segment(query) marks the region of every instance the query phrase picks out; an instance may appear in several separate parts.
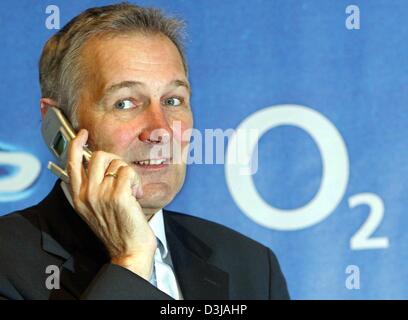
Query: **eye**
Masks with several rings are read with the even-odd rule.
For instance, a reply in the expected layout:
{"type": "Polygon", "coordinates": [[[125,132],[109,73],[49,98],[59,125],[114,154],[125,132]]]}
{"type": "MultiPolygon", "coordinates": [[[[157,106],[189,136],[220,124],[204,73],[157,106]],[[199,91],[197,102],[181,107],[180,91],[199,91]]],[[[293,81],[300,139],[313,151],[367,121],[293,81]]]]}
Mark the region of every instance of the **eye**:
{"type": "Polygon", "coordinates": [[[114,104],[115,108],[125,110],[123,109],[128,109],[136,107],[135,106],[135,104],[132,99],[122,99],[120,100],[119,100],[114,104]]]}
{"type": "Polygon", "coordinates": [[[169,97],[171,98],[167,98],[164,100],[164,104],[170,106],[178,106],[182,104],[183,100],[182,98],[178,97],[169,97]]]}

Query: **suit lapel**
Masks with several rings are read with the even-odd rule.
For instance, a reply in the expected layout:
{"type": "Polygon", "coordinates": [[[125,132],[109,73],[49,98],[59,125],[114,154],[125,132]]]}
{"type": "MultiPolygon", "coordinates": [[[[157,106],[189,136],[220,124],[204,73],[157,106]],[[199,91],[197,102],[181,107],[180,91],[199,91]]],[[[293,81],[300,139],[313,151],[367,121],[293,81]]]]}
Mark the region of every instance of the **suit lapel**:
{"type": "Polygon", "coordinates": [[[52,191],[40,204],[39,217],[42,239],[42,246],[43,250],[59,259],[60,275],[60,283],[62,288],[67,290],[54,290],[51,294],[50,299],[61,298],[68,299],[74,297],[79,298],[92,280],[95,275],[106,260],[106,255],[102,245],[86,224],[75,212],[64,195],[58,180],[52,191]]]}
{"type": "MultiPolygon", "coordinates": [[[[103,264],[108,261],[106,253],[103,246],[89,228],[74,211],[62,191],[58,180],[52,191],[39,205],[39,217],[42,236],[42,246],[44,250],[60,259],[61,279],[61,285],[66,291],[57,290],[51,294],[51,298],[79,298],[103,264]]],[[[229,297],[228,274],[210,263],[209,262],[212,250],[179,223],[176,216],[163,210],[166,235],[174,268],[184,299],[199,300],[212,299],[225,300],[229,297]]]]}
{"type": "Polygon", "coordinates": [[[77,253],[67,259],[61,267],[61,285],[65,288],[74,296],[79,299],[83,292],[84,292],[91,282],[100,268],[101,265],[81,254],[77,253]]]}
{"type": "Polygon", "coordinates": [[[207,261],[211,255],[211,249],[180,224],[172,214],[163,209],[167,240],[170,249],[170,253],[179,285],[184,299],[189,300],[227,300],[229,296],[228,274],[207,261]]]}

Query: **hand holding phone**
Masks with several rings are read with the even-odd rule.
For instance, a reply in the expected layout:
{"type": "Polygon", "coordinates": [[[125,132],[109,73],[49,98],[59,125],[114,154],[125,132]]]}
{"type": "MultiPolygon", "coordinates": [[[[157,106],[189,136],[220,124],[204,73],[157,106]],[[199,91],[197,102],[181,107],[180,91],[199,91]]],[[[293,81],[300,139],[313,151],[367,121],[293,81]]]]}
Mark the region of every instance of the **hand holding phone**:
{"type": "Polygon", "coordinates": [[[154,254],[157,247],[156,238],[139,203],[136,198],[137,194],[142,195],[140,177],[136,171],[117,155],[102,151],[96,151],[92,153],[86,147],[88,132],[83,129],[76,135],[71,126],[60,110],[52,107],[47,111],[43,122],[42,133],[44,138],[51,151],[57,158],[60,166],[50,162],[48,167],[65,182],[69,183],[70,191],[75,210],[104,244],[111,258],[111,262],[126,268],[149,281],[152,269],[154,254]],[[88,163],[86,170],[83,164],[84,156],[88,163]]]}

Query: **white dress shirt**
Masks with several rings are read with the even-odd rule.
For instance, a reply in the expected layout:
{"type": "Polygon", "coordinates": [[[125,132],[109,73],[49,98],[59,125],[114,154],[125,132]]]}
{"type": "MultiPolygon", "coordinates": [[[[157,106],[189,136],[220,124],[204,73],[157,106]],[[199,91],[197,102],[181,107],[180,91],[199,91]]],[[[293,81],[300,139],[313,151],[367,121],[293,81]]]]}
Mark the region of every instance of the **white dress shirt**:
{"type": "Polygon", "coordinates": [[[173,266],[167,244],[162,210],[161,209],[153,215],[149,222],[149,224],[157,238],[157,247],[154,259],[154,266],[150,282],[159,289],[177,300],[183,300],[181,291],[174,273],[173,266]]]}
{"type": "MultiPolygon", "coordinates": [[[[157,247],[154,258],[153,272],[149,282],[165,293],[177,300],[181,300],[183,299],[180,288],[174,273],[173,266],[167,244],[163,215],[162,209],[155,213],[149,221],[149,224],[157,239],[157,247]]],[[[67,199],[73,208],[74,208],[71,196],[67,185],[63,182],[61,182],[61,186],[67,199]]]]}

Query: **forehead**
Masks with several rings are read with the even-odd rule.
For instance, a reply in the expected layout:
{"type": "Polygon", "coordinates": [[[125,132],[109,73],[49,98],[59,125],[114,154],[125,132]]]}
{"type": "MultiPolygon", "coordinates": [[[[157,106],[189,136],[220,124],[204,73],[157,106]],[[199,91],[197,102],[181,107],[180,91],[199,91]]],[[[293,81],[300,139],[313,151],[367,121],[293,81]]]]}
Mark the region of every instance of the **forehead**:
{"type": "Polygon", "coordinates": [[[127,78],[128,81],[134,79],[147,81],[151,79],[167,81],[173,77],[185,77],[185,72],[181,56],[177,48],[171,40],[163,35],[152,35],[131,34],[125,35],[94,38],[87,41],[81,52],[81,58],[82,64],[86,69],[92,73],[93,79],[98,80],[103,80],[104,85],[127,78]]]}

